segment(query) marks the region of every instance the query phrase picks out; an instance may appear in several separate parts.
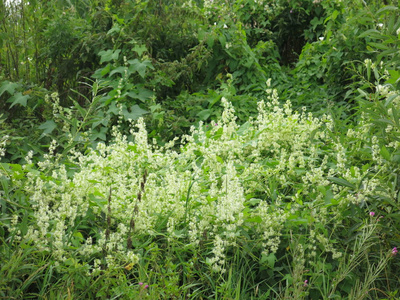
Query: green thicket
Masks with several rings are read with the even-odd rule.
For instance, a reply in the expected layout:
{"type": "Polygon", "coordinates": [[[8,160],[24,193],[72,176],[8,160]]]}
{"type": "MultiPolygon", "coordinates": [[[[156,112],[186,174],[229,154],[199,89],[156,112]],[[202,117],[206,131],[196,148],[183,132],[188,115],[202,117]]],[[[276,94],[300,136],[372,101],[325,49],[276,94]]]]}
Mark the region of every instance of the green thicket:
{"type": "Polygon", "coordinates": [[[54,299],[63,298],[180,299],[315,299],[320,298],[395,299],[399,288],[397,247],[400,243],[399,187],[400,141],[400,18],[399,1],[237,0],[176,0],[21,1],[9,3],[0,0],[0,202],[2,213],[0,220],[0,297],[54,299]],[[222,214],[230,207],[232,217],[222,214]]]}

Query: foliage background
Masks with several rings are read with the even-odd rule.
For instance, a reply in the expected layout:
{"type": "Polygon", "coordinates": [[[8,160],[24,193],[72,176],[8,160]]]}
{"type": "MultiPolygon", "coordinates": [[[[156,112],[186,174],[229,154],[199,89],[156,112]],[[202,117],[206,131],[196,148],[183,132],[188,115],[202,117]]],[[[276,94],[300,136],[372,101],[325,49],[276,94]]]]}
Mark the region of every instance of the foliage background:
{"type": "Polygon", "coordinates": [[[400,22],[398,1],[239,0],[171,1],[166,0],[22,1],[10,3],[0,1],[0,138],[1,272],[0,297],[53,299],[64,298],[233,299],[312,299],[316,298],[395,299],[398,293],[397,250],[399,243],[399,165],[400,161],[399,132],[399,51],[400,22]],[[123,209],[134,213],[128,217],[123,209]]]}

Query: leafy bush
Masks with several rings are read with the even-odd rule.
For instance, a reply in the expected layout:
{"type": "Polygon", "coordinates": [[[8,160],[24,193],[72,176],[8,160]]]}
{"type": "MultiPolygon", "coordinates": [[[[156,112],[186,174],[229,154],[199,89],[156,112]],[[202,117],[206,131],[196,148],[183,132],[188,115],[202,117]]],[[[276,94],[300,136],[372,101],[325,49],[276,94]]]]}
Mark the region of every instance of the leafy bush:
{"type": "Polygon", "coordinates": [[[358,71],[351,66],[356,62],[363,62],[366,58],[379,63],[382,59],[388,63],[388,68],[395,72],[393,66],[398,62],[391,59],[397,59],[395,42],[397,38],[395,32],[400,25],[398,21],[398,8],[393,6],[384,6],[373,4],[358,3],[350,7],[337,4],[332,7],[326,2],[321,2],[325,10],[332,12],[324,19],[325,29],[320,35],[320,39],[305,45],[295,67],[291,72],[293,80],[286,83],[280,88],[284,93],[283,98],[294,99],[295,108],[306,104],[312,111],[323,111],[338,104],[343,105],[349,104],[353,106],[357,104],[349,95],[355,92],[358,87],[354,88],[358,83],[358,71]]]}

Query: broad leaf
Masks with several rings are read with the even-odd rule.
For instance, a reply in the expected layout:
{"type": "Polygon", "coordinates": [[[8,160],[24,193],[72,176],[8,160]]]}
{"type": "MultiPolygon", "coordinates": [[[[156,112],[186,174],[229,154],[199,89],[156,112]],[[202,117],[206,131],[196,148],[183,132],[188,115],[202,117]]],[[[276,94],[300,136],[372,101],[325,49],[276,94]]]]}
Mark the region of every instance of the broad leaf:
{"type": "Polygon", "coordinates": [[[21,95],[23,94],[19,92],[17,93],[9,99],[8,100],[7,102],[11,102],[12,103],[10,107],[11,109],[14,105],[19,104],[23,106],[26,107],[27,103],[27,100],[31,97],[28,95],[21,95]]]}
{"type": "Polygon", "coordinates": [[[143,52],[146,52],[147,50],[146,46],[142,45],[138,46],[140,45],[135,45],[135,47],[131,50],[135,52],[140,56],[142,56],[143,52]]]}
{"type": "Polygon", "coordinates": [[[122,74],[120,75],[123,76],[126,70],[127,72],[128,68],[123,66],[121,66],[116,68],[110,72],[110,76],[111,76],[116,73],[122,74]]]}
{"type": "Polygon", "coordinates": [[[101,127],[97,130],[98,129],[93,129],[91,132],[90,139],[91,141],[100,140],[106,141],[106,135],[108,130],[107,127],[101,127]]]}
{"type": "Polygon", "coordinates": [[[121,51],[120,49],[116,49],[118,50],[113,51],[115,50],[100,51],[99,54],[101,57],[100,63],[106,62],[114,60],[117,60],[121,51]]]}
{"type": "Polygon", "coordinates": [[[208,119],[209,118],[211,114],[211,110],[209,109],[204,110],[200,111],[197,115],[200,119],[200,120],[204,121],[208,119]]]}
{"type": "Polygon", "coordinates": [[[57,125],[53,120],[49,120],[47,121],[38,127],[39,129],[43,130],[43,134],[50,134],[57,126],[57,125]]]}
{"type": "Polygon", "coordinates": [[[135,71],[138,72],[141,77],[144,78],[145,74],[147,68],[154,69],[154,68],[149,60],[144,60],[146,61],[141,62],[137,59],[133,59],[135,60],[130,60],[127,62],[131,65],[129,68],[130,71],[133,72],[135,71]]]}
{"type": "Polygon", "coordinates": [[[138,87],[136,91],[131,91],[128,93],[127,94],[128,96],[134,99],[138,99],[143,102],[144,102],[150,99],[154,94],[152,91],[147,89],[143,87],[138,87]]]}
{"type": "Polygon", "coordinates": [[[396,70],[388,70],[388,71],[390,75],[390,77],[385,83],[391,84],[393,85],[397,83],[398,81],[399,83],[400,77],[400,71],[396,70]]]}
{"type": "Polygon", "coordinates": [[[118,24],[114,24],[112,28],[107,32],[107,35],[113,35],[115,33],[120,33],[121,29],[119,25],[118,24]]]}
{"type": "Polygon", "coordinates": [[[14,94],[15,89],[19,86],[17,83],[6,81],[4,81],[1,86],[0,89],[0,97],[6,90],[10,95],[14,94]]]}
{"type": "Polygon", "coordinates": [[[149,112],[145,110],[144,110],[137,105],[135,105],[130,108],[130,112],[127,107],[125,107],[122,109],[122,113],[125,119],[128,120],[136,120],[140,118],[143,115],[149,112]]]}

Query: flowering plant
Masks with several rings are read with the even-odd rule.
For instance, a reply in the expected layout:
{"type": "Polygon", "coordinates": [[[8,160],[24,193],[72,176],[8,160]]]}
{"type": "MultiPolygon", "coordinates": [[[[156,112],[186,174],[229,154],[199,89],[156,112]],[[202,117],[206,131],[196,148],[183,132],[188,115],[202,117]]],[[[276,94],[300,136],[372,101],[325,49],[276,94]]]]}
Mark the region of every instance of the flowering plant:
{"type": "MultiPolygon", "coordinates": [[[[249,238],[254,242],[254,255],[260,256],[258,263],[261,268],[275,270],[275,265],[282,255],[295,257],[292,277],[293,293],[298,293],[297,288],[307,286],[301,275],[304,270],[317,268],[321,257],[338,266],[348,258],[340,240],[344,237],[337,227],[350,225],[355,215],[362,213],[361,207],[377,194],[391,198],[390,190],[382,190],[383,183],[370,172],[385,166],[376,138],[371,141],[360,135],[369,126],[361,122],[358,130],[350,130],[339,139],[335,134],[335,125],[328,115],[317,119],[309,113],[292,111],[290,101],[280,106],[276,90],[266,89],[267,102],[262,100],[258,104],[258,116],[239,126],[236,122],[234,107],[223,97],[224,110],[220,120],[207,126],[201,122],[182,138],[180,151],[173,150],[176,139],[161,147],[149,142],[144,122],[141,118],[131,132],[135,141],[128,141],[125,135],[114,129],[114,143],[107,145],[100,143],[93,149],[84,154],[71,150],[68,164],[56,165],[51,163],[52,157],[38,164],[37,170],[27,165],[21,170],[25,177],[15,177],[15,184],[23,187],[30,200],[31,220],[27,226],[19,216],[15,215],[10,229],[15,235],[15,240],[27,240],[41,251],[50,252],[60,266],[78,258],[92,276],[97,276],[105,269],[113,269],[123,265],[127,271],[134,270],[143,258],[145,239],[152,236],[159,247],[165,247],[164,241],[157,238],[162,234],[169,243],[183,243],[199,252],[206,246],[202,268],[209,268],[214,276],[219,276],[231,268],[233,248],[244,246],[249,238]],[[361,150],[371,143],[373,147],[370,156],[371,166],[356,162],[361,150]],[[297,244],[289,234],[304,242],[297,244]],[[352,215],[345,213],[351,207],[352,215]]],[[[281,276],[273,271],[268,280],[278,280],[281,276]]],[[[361,244],[368,248],[367,242],[378,224],[361,244]]]]}

